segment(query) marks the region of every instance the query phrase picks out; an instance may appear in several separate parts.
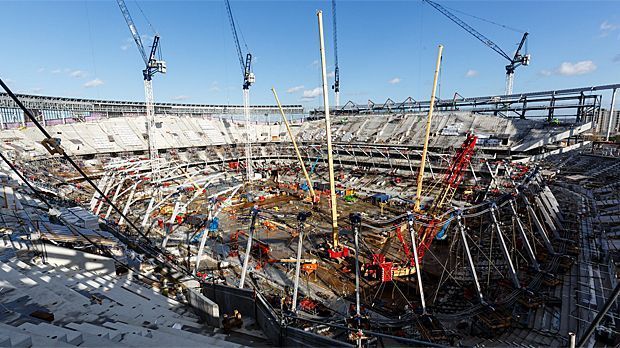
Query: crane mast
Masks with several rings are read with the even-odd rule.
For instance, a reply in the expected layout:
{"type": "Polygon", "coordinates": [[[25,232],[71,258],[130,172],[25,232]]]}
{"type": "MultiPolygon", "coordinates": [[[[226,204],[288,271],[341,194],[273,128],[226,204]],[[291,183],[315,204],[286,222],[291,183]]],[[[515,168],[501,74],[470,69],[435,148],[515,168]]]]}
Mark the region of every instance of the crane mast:
{"type": "Polygon", "coordinates": [[[245,148],[246,160],[246,172],[247,182],[251,182],[254,176],[252,165],[252,147],[250,135],[250,127],[249,92],[249,88],[255,81],[255,76],[251,69],[252,55],[248,52],[245,57],[245,62],[243,55],[238,36],[235,22],[229,0],[225,0],[225,5],[229,20],[237,53],[243,76],[243,108],[245,124],[246,144],[245,148]]]}
{"type": "Polygon", "coordinates": [[[332,5],[333,27],[333,32],[334,54],[335,63],[334,76],[334,83],[331,88],[334,89],[335,97],[335,107],[338,108],[340,104],[339,101],[340,100],[339,95],[340,91],[339,74],[338,54],[337,47],[337,25],[336,8],[336,4],[335,0],[332,0],[332,5]]]}
{"type": "Polygon", "coordinates": [[[525,32],[515,53],[514,57],[510,60],[510,64],[506,65],[506,95],[509,95],[513,93],[513,88],[514,74],[516,67],[521,65],[528,66],[530,61],[530,54],[521,55],[521,50],[525,43],[529,34],[530,33],[525,32]]]}
{"type": "Polygon", "coordinates": [[[422,0],[437,10],[441,13],[491,49],[507,60],[508,60],[509,64],[505,66],[506,72],[506,83],[505,94],[507,95],[512,94],[513,90],[514,74],[517,67],[522,65],[525,66],[529,65],[531,58],[529,54],[521,54],[521,50],[526,42],[529,33],[525,32],[513,57],[510,56],[495,43],[491,40],[466,23],[445,8],[441,5],[431,0],[422,0]]]}
{"type": "Polygon", "coordinates": [[[154,98],[153,94],[152,77],[157,73],[166,73],[166,61],[158,60],[156,56],[158,51],[160,36],[155,34],[149,55],[147,56],[146,52],[136,26],[124,1],[125,0],[117,0],[117,3],[124,17],[131,34],[145,64],[145,67],[142,72],[144,82],[146,115],[146,125],[148,137],[148,142],[149,158],[151,166],[151,182],[156,182],[160,167],[158,150],[156,144],[154,98]]]}

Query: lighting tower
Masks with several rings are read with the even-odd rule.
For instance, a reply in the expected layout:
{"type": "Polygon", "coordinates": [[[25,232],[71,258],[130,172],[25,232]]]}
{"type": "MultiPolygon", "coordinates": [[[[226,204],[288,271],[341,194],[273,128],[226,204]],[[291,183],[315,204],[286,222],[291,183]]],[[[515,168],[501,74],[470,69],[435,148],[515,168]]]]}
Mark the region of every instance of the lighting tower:
{"type": "Polygon", "coordinates": [[[117,0],[117,2],[145,64],[145,68],[142,72],[143,76],[146,101],[146,112],[149,155],[151,166],[151,182],[155,183],[156,177],[159,173],[159,157],[155,137],[155,117],[154,102],[152,82],[152,77],[157,73],[166,73],[166,65],[165,61],[156,59],[156,53],[158,53],[159,35],[155,33],[149,56],[147,55],[140,36],[124,1],[125,0],[117,0]]]}
{"type": "Polygon", "coordinates": [[[338,55],[337,46],[337,31],[336,8],[336,4],[335,0],[332,0],[332,5],[333,27],[333,32],[334,54],[335,63],[334,78],[334,83],[331,88],[334,89],[335,97],[335,108],[337,109],[339,106],[339,94],[340,90],[339,75],[338,55]]]}
{"type": "Polygon", "coordinates": [[[246,145],[245,151],[246,153],[246,168],[247,182],[251,182],[253,178],[251,141],[250,136],[250,121],[249,98],[249,88],[255,81],[255,76],[251,69],[252,54],[248,52],[245,57],[245,62],[244,59],[240,44],[234,19],[230,5],[229,0],[226,0],[225,3],[228,16],[241,68],[243,76],[243,105],[245,121],[246,145]]]}
{"type": "Polygon", "coordinates": [[[447,17],[484,44],[503,57],[510,63],[505,66],[506,72],[506,85],[505,94],[508,95],[512,94],[515,69],[521,65],[525,66],[529,65],[531,56],[528,54],[521,54],[521,50],[526,42],[529,33],[525,32],[513,57],[509,55],[499,47],[499,46],[482,34],[457,17],[441,5],[430,0],[423,0],[447,17]]]}

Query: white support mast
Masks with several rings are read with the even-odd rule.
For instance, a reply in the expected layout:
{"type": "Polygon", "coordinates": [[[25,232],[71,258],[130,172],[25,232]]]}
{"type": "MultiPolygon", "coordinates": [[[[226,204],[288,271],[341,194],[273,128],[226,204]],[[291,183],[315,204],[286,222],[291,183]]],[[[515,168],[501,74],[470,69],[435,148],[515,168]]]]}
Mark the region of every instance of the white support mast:
{"type": "Polygon", "coordinates": [[[321,61],[323,98],[326,128],[327,148],[329,175],[331,209],[332,225],[332,246],[335,251],[339,247],[337,213],[337,204],[335,188],[335,180],[332,150],[331,128],[330,121],[327,78],[324,38],[323,28],[322,11],[317,12],[319,31],[319,37],[321,61]]]}
{"type": "Polygon", "coordinates": [[[249,92],[249,88],[247,89],[243,89],[243,107],[245,123],[246,144],[245,148],[246,162],[246,172],[247,182],[251,182],[254,176],[252,164],[252,140],[250,135],[251,123],[250,119],[249,92]]]}
{"type": "Polygon", "coordinates": [[[151,79],[145,79],[144,84],[146,103],[146,123],[148,138],[148,143],[149,157],[151,168],[151,182],[156,182],[159,177],[160,168],[159,161],[159,155],[156,143],[156,132],[154,102],[153,88],[151,79]]]}

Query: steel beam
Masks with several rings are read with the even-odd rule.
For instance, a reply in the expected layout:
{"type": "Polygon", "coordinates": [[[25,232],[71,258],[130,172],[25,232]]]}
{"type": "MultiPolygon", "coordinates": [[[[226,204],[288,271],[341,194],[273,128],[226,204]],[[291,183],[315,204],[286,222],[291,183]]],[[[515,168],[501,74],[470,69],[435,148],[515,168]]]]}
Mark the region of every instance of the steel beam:
{"type": "MultiPolygon", "coordinates": [[[[132,187],[124,208],[122,212],[123,216],[127,216],[127,211],[128,213],[129,208],[133,202],[133,198],[137,187],[138,186],[138,182],[136,182],[132,187]]],[[[121,216],[119,220],[119,225],[124,225],[125,223],[124,218],[121,216]]]]}
{"type": "Polygon", "coordinates": [[[540,266],[537,261],[534,253],[520,218],[515,208],[514,199],[509,201],[509,202],[513,215],[517,223],[517,226],[524,242],[528,257],[529,257],[531,262],[533,266],[536,271],[540,271],[540,266]]]}
{"type": "Polygon", "coordinates": [[[361,222],[361,215],[358,213],[350,213],[350,221],[353,228],[354,235],[355,251],[355,266],[356,274],[355,281],[356,303],[356,317],[359,318],[361,317],[361,311],[360,288],[360,277],[359,252],[359,237],[361,222]]]}
{"type": "Polygon", "coordinates": [[[518,279],[514,265],[510,256],[510,252],[509,251],[499,224],[499,222],[496,216],[497,206],[494,205],[490,210],[490,214],[492,217],[494,226],[496,230],[501,246],[503,253],[509,268],[509,272],[514,285],[517,289],[521,287],[520,283],[518,279]]]}
{"type": "Polygon", "coordinates": [[[417,247],[417,241],[416,234],[414,227],[414,217],[412,213],[408,211],[408,224],[414,257],[415,268],[416,272],[418,286],[423,313],[421,314],[425,315],[427,314],[425,298],[423,287],[419,257],[417,247]]]}
{"type": "MultiPolygon", "coordinates": [[[[104,192],[103,192],[106,197],[113,186],[116,180],[115,174],[114,176],[113,174],[108,183],[108,184],[106,187],[104,192]]],[[[94,215],[99,215],[100,212],[104,204],[103,199],[103,197],[101,197],[100,201],[99,199],[99,204],[95,210],[94,215]]]]}
{"type": "Polygon", "coordinates": [[[552,255],[556,254],[552,245],[542,224],[536,214],[529,201],[525,195],[521,193],[521,197],[525,203],[531,219],[533,220],[537,230],[545,245],[548,251],[552,255]]]}
{"type": "Polygon", "coordinates": [[[534,199],[537,205],[545,220],[545,222],[550,228],[556,239],[560,239],[561,238],[558,231],[556,226],[554,225],[553,220],[547,212],[546,208],[543,204],[539,197],[536,195],[534,199]]]}
{"type": "MultiPolygon", "coordinates": [[[[559,229],[563,229],[563,226],[558,215],[558,214],[554,208],[547,194],[544,189],[539,193],[538,197],[542,200],[541,201],[546,208],[549,215],[555,223],[555,224],[559,229]]],[[[547,188],[547,186],[544,187],[547,188]]]]}
{"type": "Polygon", "coordinates": [[[471,272],[474,279],[474,282],[478,296],[481,302],[484,303],[484,300],[482,292],[474,262],[469,247],[464,225],[463,226],[461,214],[460,212],[457,216],[457,222],[463,244],[464,249],[465,249],[469,267],[471,272]]]}
{"type": "Polygon", "coordinates": [[[240,279],[239,288],[242,289],[244,288],[246,275],[249,261],[252,244],[253,236],[255,228],[256,222],[258,219],[258,206],[254,206],[251,211],[251,221],[248,234],[248,239],[245,253],[245,257],[243,263],[242,271],[240,279]]]}
{"type": "Polygon", "coordinates": [[[310,215],[310,213],[301,212],[297,215],[298,223],[298,233],[299,231],[298,240],[296,266],[294,282],[294,287],[292,303],[291,307],[291,311],[295,313],[297,312],[297,300],[298,294],[299,282],[301,263],[301,259],[303,247],[304,231],[304,224],[306,220],[310,215]]]}
{"type": "Polygon", "coordinates": [[[141,226],[144,227],[147,225],[148,220],[150,212],[152,211],[155,199],[155,196],[151,196],[148,206],[145,212],[141,226]]]}
{"type": "MultiPolygon", "coordinates": [[[[112,199],[112,204],[116,204],[116,202],[123,186],[126,180],[126,178],[123,178],[118,185],[114,195],[112,199]]],[[[112,206],[110,205],[105,215],[104,219],[108,219],[108,218],[112,211],[112,206]]]]}
{"type": "MultiPolygon", "coordinates": [[[[95,208],[99,202],[100,199],[102,199],[97,192],[95,192],[92,197],[90,203],[90,212],[94,212],[95,208]]],[[[97,186],[103,189],[107,186],[107,182],[110,178],[107,174],[103,174],[103,175],[100,179],[97,186]]]]}
{"type": "Polygon", "coordinates": [[[614,87],[613,89],[611,101],[610,110],[606,134],[606,141],[609,141],[611,131],[612,127],[612,123],[613,113],[615,109],[615,103],[617,91],[617,87],[614,87]]]}

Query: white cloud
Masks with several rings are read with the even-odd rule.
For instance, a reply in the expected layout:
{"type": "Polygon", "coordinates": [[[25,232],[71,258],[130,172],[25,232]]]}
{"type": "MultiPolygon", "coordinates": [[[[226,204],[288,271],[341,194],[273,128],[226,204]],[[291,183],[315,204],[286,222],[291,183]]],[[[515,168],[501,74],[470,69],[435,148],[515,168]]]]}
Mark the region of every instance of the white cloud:
{"type": "Polygon", "coordinates": [[[305,99],[313,99],[321,95],[322,94],[322,90],[320,87],[316,87],[316,88],[309,90],[304,90],[303,93],[302,97],[305,99]]]}
{"type": "Polygon", "coordinates": [[[176,101],[181,101],[189,99],[190,97],[186,95],[179,95],[172,98],[172,99],[176,101]]]}
{"type": "Polygon", "coordinates": [[[100,86],[104,84],[104,83],[105,82],[98,78],[95,79],[87,82],[83,85],[83,87],[88,88],[92,88],[100,86]]]}
{"type": "Polygon", "coordinates": [[[606,20],[600,24],[599,28],[601,32],[600,37],[605,37],[610,33],[620,28],[620,25],[614,23],[610,23],[606,20]]]}
{"type": "Polygon", "coordinates": [[[129,49],[133,44],[133,39],[131,38],[127,38],[124,43],[120,46],[120,49],[124,51],[129,49]]]}
{"type": "Polygon", "coordinates": [[[37,94],[41,93],[43,90],[43,88],[38,87],[36,88],[32,88],[31,91],[32,93],[37,94]]]}
{"type": "Polygon", "coordinates": [[[318,66],[319,64],[319,60],[315,60],[310,64],[313,66],[318,66]]]}
{"type": "Polygon", "coordinates": [[[286,92],[289,93],[295,93],[300,91],[304,89],[304,85],[298,85],[300,86],[295,86],[288,89],[287,90],[286,92]]]}
{"type": "Polygon", "coordinates": [[[72,77],[78,78],[82,78],[86,77],[86,72],[85,72],[81,70],[75,70],[69,73],[71,74],[68,74],[72,77]]]}
{"type": "Polygon", "coordinates": [[[332,78],[335,77],[335,71],[330,71],[327,75],[328,78],[332,78]]]}
{"type": "Polygon", "coordinates": [[[36,71],[39,73],[41,73],[45,71],[45,68],[41,67],[36,71]]]}
{"type": "MultiPolygon", "coordinates": [[[[144,34],[140,36],[145,49],[150,50],[151,43],[153,42],[155,36],[145,35],[144,34]]],[[[124,42],[120,47],[120,49],[124,51],[128,50],[135,45],[133,38],[129,37],[124,42]]],[[[147,54],[150,52],[146,52],[147,54]]]]}
{"type": "Polygon", "coordinates": [[[56,69],[49,71],[53,74],[57,74],[62,72],[62,70],[60,69],[56,69]]]}
{"type": "Polygon", "coordinates": [[[475,70],[471,69],[470,69],[466,72],[465,77],[469,78],[478,76],[479,74],[479,72],[475,70]]]}
{"type": "Polygon", "coordinates": [[[571,76],[587,74],[592,72],[596,70],[597,68],[596,64],[590,60],[584,60],[586,61],[570,62],[564,62],[560,64],[560,66],[555,69],[551,70],[545,69],[540,71],[539,75],[547,77],[549,76],[556,75],[571,76]]]}
{"type": "Polygon", "coordinates": [[[388,83],[393,84],[397,84],[401,82],[401,79],[398,77],[396,77],[388,81],[388,83]]]}
{"type": "Polygon", "coordinates": [[[590,59],[585,61],[580,61],[575,63],[567,62],[563,62],[558,69],[558,73],[561,75],[568,76],[579,75],[586,74],[592,72],[598,68],[590,59]]]}

